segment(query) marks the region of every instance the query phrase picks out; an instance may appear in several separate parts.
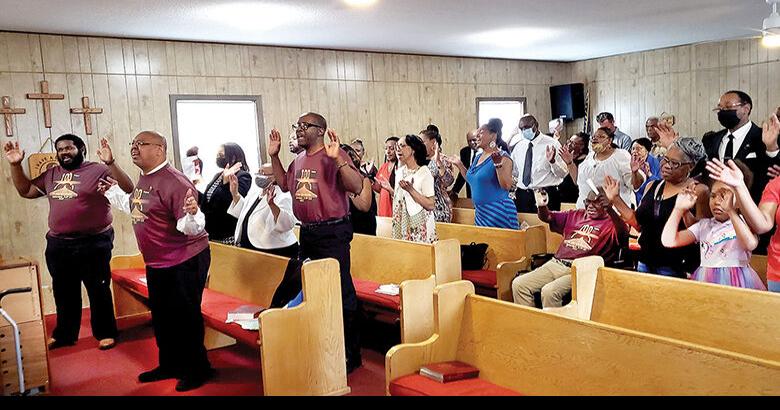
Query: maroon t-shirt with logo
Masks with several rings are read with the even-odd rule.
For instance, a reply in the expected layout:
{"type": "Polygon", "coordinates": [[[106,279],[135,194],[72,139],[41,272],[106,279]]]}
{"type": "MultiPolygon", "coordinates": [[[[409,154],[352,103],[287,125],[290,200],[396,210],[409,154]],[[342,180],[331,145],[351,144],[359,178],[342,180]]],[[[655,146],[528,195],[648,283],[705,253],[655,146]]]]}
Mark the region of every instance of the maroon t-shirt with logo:
{"type": "Polygon", "coordinates": [[[593,219],[587,216],[586,211],[582,209],[559,212],[552,212],[549,224],[550,230],[563,235],[563,240],[554,256],[559,259],[572,260],[583,257],[601,255],[608,264],[617,258],[620,245],[618,232],[612,220],[607,216],[602,219],[593,219]]]}
{"type": "Polygon", "coordinates": [[[347,193],[340,181],[338,165],[346,161],[348,166],[357,171],[347,153],[343,150],[339,150],[339,158],[335,161],[327,156],[324,148],[316,153],[309,156],[305,151],[300,153],[289,166],[287,172],[287,187],[293,198],[293,214],[303,223],[313,223],[342,218],[349,214],[349,202],[347,193]]]}
{"type": "Polygon", "coordinates": [[[197,196],[197,190],[184,174],[167,164],[163,168],[149,175],[142,175],[129,199],[134,232],[146,265],[153,268],[166,268],[178,265],[197,255],[208,247],[208,234],[204,231],[197,235],[189,236],[177,230],[177,223],[186,213],[183,208],[188,188],[197,196]]]}
{"type": "Polygon", "coordinates": [[[49,227],[49,235],[60,238],[66,238],[97,234],[106,231],[112,224],[112,215],[110,211],[110,204],[104,194],[97,191],[98,181],[110,174],[107,165],[85,161],[79,168],[69,171],[59,166],[52,167],[31,182],[45,193],[49,200],[50,208],[48,221],[49,227]]]}

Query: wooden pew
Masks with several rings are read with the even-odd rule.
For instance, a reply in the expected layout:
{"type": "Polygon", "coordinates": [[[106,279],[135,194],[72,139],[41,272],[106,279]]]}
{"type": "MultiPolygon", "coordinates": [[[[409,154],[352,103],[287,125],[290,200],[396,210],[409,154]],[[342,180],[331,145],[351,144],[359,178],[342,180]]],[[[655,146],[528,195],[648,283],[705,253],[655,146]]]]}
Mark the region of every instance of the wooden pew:
{"type": "MultiPolygon", "coordinates": [[[[336,395],[350,393],[346,381],[346,373],[339,269],[337,260],[327,259],[309,262],[303,265],[302,272],[304,299],[302,304],[292,309],[266,309],[259,317],[261,332],[243,330],[237,325],[223,323],[230,309],[246,304],[264,307],[269,306],[274,292],[283,277],[288,258],[211,242],[211,261],[208,286],[204,291],[202,307],[206,332],[204,343],[209,349],[235,344],[237,340],[261,349],[264,395],[336,395]]],[[[132,277],[121,270],[137,268],[142,259],[137,255],[127,257],[112,258],[112,271],[123,279],[114,282],[115,303],[117,312],[139,314],[148,296],[148,288],[145,295],[137,270],[132,277]]]]}
{"type": "Polygon", "coordinates": [[[767,255],[752,255],[750,263],[750,266],[754,269],[761,279],[765,286],[767,285],[767,255]]]}
{"type": "MultiPolygon", "coordinates": [[[[551,232],[547,223],[541,221],[536,214],[524,213],[518,213],[518,221],[521,225],[524,221],[530,226],[544,226],[545,231],[546,249],[546,253],[554,254],[563,240],[562,236],[559,234],[551,232]]],[[[457,208],[453,208],[453,214],[452,223],[467,225],[475,225],[475,213],[474,209],[457,208]]]]}
{"type": "Polygon", "coordinates": [[[590,257],[575,261],[575,272],[573,278],[573,304],[578,307],[551,310],[581,319],[633,330],[764,359],[780,362],[780,323],[777,319],[777,313],[780,309],[780,295],[769,292],[752,290],[634,272],[603,267],[603,262],[600,257],[590,257]]]}
{"type": "MultiPolygon", "coordinates": [[[[544,227],[540,226],[535,226],[525,230],[515,230],[436,222],[436,228],[439,239],[455,239],[461,244],[469,244],[473,242],[488,244],[487,263],[483,270],[475,271],[463,271],[463,278],[474,282],[479,294],[504,300],[512,301],[511,282],[518,271],[526,269],[530,266],[530,256],[535,254],[544,253],[546,248],[544,227]]],[[[392,237],[392,219],[387,217],[377,217],[377,236],[392,237]]]]}
{"type": "MultiPolygon", "coordinates": [[[[453,360],[463,361],[480,368],[479,387],[495,394],[502,394],[507,389],[528,395],[780,395],[780,363],[598,323],[582,321],[476,295],[470,282],[460,281],[438,286],[434,291],[435,333],[424,342],[403,344],[391,348],[386,355],[386,390],[388,394],[401,391],[425,394],[431,392],[416,374],[424,364],[453,360]]],[[[443,384],[428,381],[427,387],[457,391],[478,381],[462,381],[443,384]]]]}

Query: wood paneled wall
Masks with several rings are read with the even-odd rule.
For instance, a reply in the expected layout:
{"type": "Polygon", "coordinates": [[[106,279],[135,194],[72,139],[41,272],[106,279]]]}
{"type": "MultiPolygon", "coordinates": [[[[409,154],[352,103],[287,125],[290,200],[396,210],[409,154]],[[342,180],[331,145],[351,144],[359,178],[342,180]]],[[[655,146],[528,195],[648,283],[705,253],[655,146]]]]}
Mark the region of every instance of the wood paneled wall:
{"type": "MultiPolygon", "coordinates": [[[[15,136],[27,153],[52,151],[51,140],[66,132],[84,136],[83,116],[69,114],[69,108],[80,106],[80,97],[89,95],[92,106],[104,108],[104,114],[93,116],[94,134],[87,141],[90,153],[95,151],[100,137],[108,136],[120,164],[133,175],[138,175],[129,158],[129,142],[138,131],[152,129],[171,136],[169,94],[262,95],[266,130],[277,126],[286,136],[290,125],[300,113],[311,110],[322,113],[345,141],[360,137],[366,144],[369,157],[383,159],[383,141],[387,136],[417,132],[430,122],[437,124],[445,137],[444,150],[453,155],[464,143],[465,132],[476,125],[476,97],[526,97],[529,111],[538,115],[543,124],[550,114],[548,86],[572,82],[572,64],[442,57],[200,43],[101,38],[0,32],[0,95],[11,95],[13,106],[27,108],[27,114],[14,117],[15,136]],[[41,102],[24,99],[26,93],[36,92],[42,79],[49,81],[51,93],[65,93],[65,100],[51,102],[53,129],[44,128],[41,102]]],[[[4,212],[0,212],[0,255],[7,259],[24,255],[43,263],[48,210],[47,200],[21,200],[12,185],[7,161],[0,168],[3,183],[0,189],[4,212]]],[[[137,249],[129,218],[115,213],[115,254],[135,253],[137,249]]],[[[43,273],[46,311],[53,312],[49,273],[43,273]]]]}
{"type": "MultiPolygon", "coordinates": [[[[754,107],[751,119],[760,125],[780,103],[780,49],[767,49],[761,46],[759,39],[745,39],[683,46],[622,55],[573,63],[573,81],[586,83],[590,89],[591,119],[602,111],[610,111],[615,115],[617,126],[633,137],[646,136],[644,125],[646,117],[667,112],[676,115],[677,123],[676,128],[681,134],[700,138],[706,131],[723,129],[718,123],[716,114],[711,111],[717,104],[718,99],[726,90],[737,89],[747,92],[753,100],[754,107]]],[[[569,131],[582,130],[582,120],[569,127],[569,131]]]]}

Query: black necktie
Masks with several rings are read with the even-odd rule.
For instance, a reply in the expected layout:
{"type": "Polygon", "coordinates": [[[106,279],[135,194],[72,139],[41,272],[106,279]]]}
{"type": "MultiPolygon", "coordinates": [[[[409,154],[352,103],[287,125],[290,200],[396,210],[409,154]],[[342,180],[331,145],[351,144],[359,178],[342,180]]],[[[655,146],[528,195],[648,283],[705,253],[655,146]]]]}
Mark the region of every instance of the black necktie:
{"type": "Polygon", "coordinates": [[[262,198],[262,192],[253,204],[249,209],[245,215],[244,219],[242,222],[240,239],[238,243],[242,248],[246,248],[253,249],[254,247],[249,240],[248,235],[247,228],[248,230],[248,224],[250,217],[260,202],[262,198]]]}
{"type": "Polygon", "coordinates": [[[525,162],[523,172],[522,180],[524,187],[528,188],[531,182],[532,161],[533,157],[533,144],[529,142],[528,148],[526,152],[525,162]]]}
{"type": "Polygon", "coordinates": [[[729,134],[728,137],[728,142],[726,146],[726,150],[725,151],[723,160],[729,159],[733,159],[733,142],[734,138],[733,134],[729,134]]]}

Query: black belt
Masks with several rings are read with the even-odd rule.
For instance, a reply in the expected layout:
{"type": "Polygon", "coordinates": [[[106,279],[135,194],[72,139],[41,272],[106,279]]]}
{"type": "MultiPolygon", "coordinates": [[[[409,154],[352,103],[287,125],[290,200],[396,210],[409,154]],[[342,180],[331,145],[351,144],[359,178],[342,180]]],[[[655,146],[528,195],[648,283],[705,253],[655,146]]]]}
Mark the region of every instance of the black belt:
{"type": "Polygon", "coordinates": [[[554,257],[553,260],[567,267],[571,268],[572,264],[572,261],[559,259],[554,257]]]}
{"type": "Polygon", "coordinates": [[[349,215],[342,218],[334,219],[319,222],[307,223],[302,223],[300,227],[307,229],[340,224],[343,223],[349,223],[350,221],[349,215]]]}

